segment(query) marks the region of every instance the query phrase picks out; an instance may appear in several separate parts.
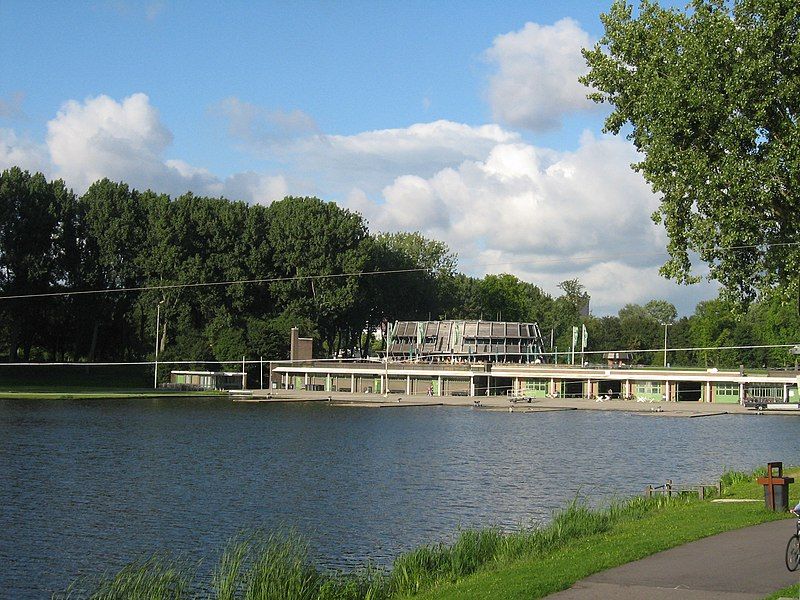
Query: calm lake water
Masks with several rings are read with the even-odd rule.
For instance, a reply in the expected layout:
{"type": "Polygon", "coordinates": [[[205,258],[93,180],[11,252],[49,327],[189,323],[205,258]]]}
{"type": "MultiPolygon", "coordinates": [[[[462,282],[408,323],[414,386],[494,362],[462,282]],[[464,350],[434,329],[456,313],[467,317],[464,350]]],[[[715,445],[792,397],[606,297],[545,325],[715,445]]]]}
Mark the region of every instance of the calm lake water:
{"type": "Polygon", "coordinates": [[[518,414],[448,407],[388,409],[335,408],[322,404],[290,405],[235,404],[219,399],[120,401],[0,401],[0,596],[11,598],[41,598],[65,588],[76,577],[119,568],[134,559],[157,549],[168,549],[209,568],[228,539],[239,531],[293,526],[310,539],[318,564],[342,569],[361,565],[368,559],[388,565],[396,554],[424,543],[452,540],[459,527],[497,525],[507,528],[548,520],[550,513],[578,495],[596,503],[640,493],[648,483],[714,481],[724,469],[751,469],[772,460],[800,464],[798,436],[800,417],[734,415],[693,419],[582,411],[518,414]]]}

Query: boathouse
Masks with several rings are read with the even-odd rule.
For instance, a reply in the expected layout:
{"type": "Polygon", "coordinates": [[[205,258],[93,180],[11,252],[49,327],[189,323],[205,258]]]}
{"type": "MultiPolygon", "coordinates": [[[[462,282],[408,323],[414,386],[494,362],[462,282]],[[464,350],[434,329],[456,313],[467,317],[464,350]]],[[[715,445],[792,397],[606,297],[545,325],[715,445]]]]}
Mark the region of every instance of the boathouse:
{"type": "Polygon", "coordinates": [[[321,361],[274,362],[270,379],[276,388],[365,394],[372,393],[395,393],[409,396],[431,394],[437,396],[451,395],[476,396],[505,395],[519,397],[607,398],[646,401],[737,403],[752,400],[774,403],[799,401],[797,373],[784,371],[748,373],[742,370],[694,369],[635,367],[606,368],[507,362],[432,362],[388,360],[321,361]]]}
{"type": "Polygon", "coordinates": [[[455,360],[494,362],[545,362],[545,349],[538,323],[506,322],[497,322],[477,320],[443,320],[439,321],[398,321],[388,327],[387,335],[389,356],[396,359],[418,359],[435,361],[444,360],[455,360]]]}
{"type": "Polygon", "coordinates": [[[242,372],[214,371],[198,371],[174,370],[170,372],[170,382],[165,387],[181,389],[208,390],[217,390],[244,389],[246,386],[246,373],[242,372]]]}
{"type": "Polygon", "coordinates": [[[683,402],[742,403],[749,400],[762,403],[798,402],[798,371],[762,371],[746,373],[744,369],[732,370],[630,366],[631,356],[625,352],[607,352],[602,355],[605,365],[551,364],[552,357],[547,352],[537,323],[497,322],[478,320],[445,320],[441,321],[399,321],[387,326],[387,351],[383,358],[322,360],[311,358],[311,340],[298,337],[297,330],[293,328],[291,360],[271,363],[270,388],[359,394],[386,393],[407,395],[474,396],[548,397],[683,402]]]}

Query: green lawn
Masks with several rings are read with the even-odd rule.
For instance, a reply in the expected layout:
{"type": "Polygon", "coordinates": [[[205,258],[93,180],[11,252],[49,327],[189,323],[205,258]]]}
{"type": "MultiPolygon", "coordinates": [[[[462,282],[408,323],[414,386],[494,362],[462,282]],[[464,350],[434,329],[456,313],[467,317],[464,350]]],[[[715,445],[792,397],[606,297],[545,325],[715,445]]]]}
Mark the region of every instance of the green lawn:
{"type": "MultiPolygon", "coordinates": [[[[0,398],[35,399],[137,398],[146,397],[181,396],[204,396],[215,395],[220,392],[179,392],[168,390],[154,390],[153,385],[153,365],[111,365],[91,366],[78,364],[64,365],[47,365],[13,366],[0,364],[0,398]]],[[[160,381],[166,380],[169,374],[165,371],[159,373],[160,381]]]]}
{"type": "Polygon", "coordinates": [[[7,365],[0,363],[0,391],[36,392],[41,391],[60,391],[70,389],[87,390],[116,388],[121,389],[141,389],[152,388],[154,370],[152,365],[85,365],[78,363],[66,365],[7,365]]]}

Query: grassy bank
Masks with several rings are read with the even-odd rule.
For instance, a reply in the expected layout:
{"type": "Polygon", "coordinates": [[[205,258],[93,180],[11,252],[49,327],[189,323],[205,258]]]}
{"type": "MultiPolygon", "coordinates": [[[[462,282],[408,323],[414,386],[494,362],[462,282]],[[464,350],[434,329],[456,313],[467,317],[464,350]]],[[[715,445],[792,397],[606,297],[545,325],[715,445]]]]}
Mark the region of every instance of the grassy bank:
{"type": "Polygon", "coordinates": [[[153,389],[153,367],[149,365],[38,365],[24,366],[4,365],[0,362],[0,399],[56,399],[61,400],[107,398],[118,399],[152,397],[206,396],[221,394],[221,392],[191,392],[153,389]]]}
{"type": "Polygon", "coordinates": [[[152,365],[86,365],[78,363],[66,364],[47,364],[11,365],[0,363],[0,391],[23,392],[39,392],[68,390],[85,391],[115,389],[152,389],[154,371],[152,365]]]}
{"type": "MultiPolygon", "coordinates": [[[[568,587],[583,577],[675,546],[721,532],[786,517],[763,509],[763,503],[714,503],[687,496],[668,498],[635,498],[596,510],[574,503],[555,515],[550,525],[505,534],[495,529],[463,531],[453,545],[430,545],[399,556],[388,571],[367,566],[353,574],[324,572],[311,565],[307,544],[291,531],[270,536],[256,535],[234,539],[222,553],[209,580],[199,581],[192,567],[162,554],[134,563],[115,575],[77,582],[59,598],[88,598],[108,600],[127,598],[159,599],[210,598],[217,600],[257,599],[306,600],[378,600],[394,598],[446,599],[477,598],[537,598],[568,587]]],[[[729,473],[724,476],[724,498],[764,498],[752,475],[729,473]]],[[[789,474],[800,475],[800,469],[793,469],[789,474]]]]}

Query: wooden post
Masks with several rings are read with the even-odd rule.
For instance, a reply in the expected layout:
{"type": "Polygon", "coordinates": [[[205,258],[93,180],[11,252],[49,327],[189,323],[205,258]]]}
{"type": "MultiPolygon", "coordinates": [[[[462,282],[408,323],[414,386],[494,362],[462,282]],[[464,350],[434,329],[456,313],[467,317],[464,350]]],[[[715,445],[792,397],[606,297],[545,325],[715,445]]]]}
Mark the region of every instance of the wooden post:
{"type": "Polygon", "coordinates": [[[671,498],[672,490],[672,480],[667,480],[665,486],[665,491],[667,496],[671,498]]]}
{"type": "Polygon", "coordinates": [[[645,494],[646,498],[651,498],[653,493],[653,490],[652,485],[648,485],[645,490],[645,494]]]}

